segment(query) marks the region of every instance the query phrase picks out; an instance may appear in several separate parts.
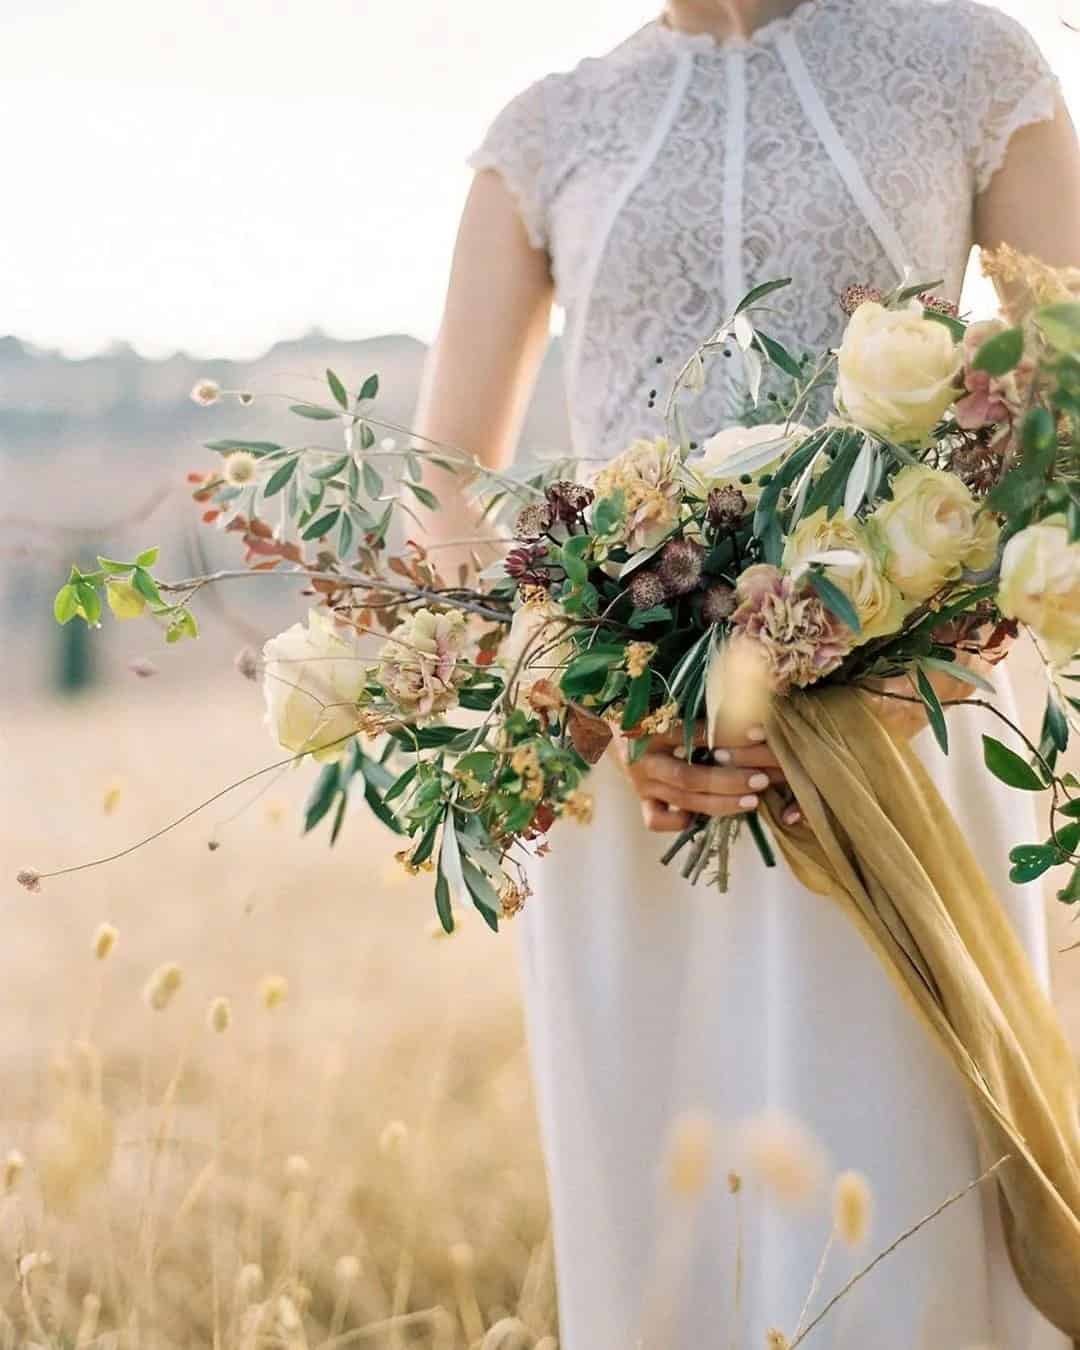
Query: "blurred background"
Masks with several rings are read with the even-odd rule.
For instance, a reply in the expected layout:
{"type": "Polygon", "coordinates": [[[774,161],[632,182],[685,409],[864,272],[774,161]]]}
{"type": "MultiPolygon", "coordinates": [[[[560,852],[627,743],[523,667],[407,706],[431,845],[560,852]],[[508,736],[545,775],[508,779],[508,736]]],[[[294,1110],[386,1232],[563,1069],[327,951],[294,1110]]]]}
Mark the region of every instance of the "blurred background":
{"type": "MultiPolygon", "coordinates": [[[[544,1192],[526,1073],[511,934],[497,941],[471,922],[451,942],[428,940],[428,880],[405,877],[386,831],[355,814],[334,851],[298,835],[310,769],[261,777],[146,848],[26,894],[12,880],[19,866],[52,870],[123,850],[274,757],[256,690],[234,672],[234,653],[294,621],[304,604],[283,580],[206,597],[203,640],[167,651],[150,624],[55,627],[49,607],[70,563],[161,544],[166,576],[237,556],[227,539],[200,525],[184,475],[210,463],[203,440],[296,434],[273,404],[196,408],[187,395],[199,375],[256,392],[308,397],[328,365],[353,384],[378,371],[387,415],[409,422],[426,346],[438,324],[458,212],[469,182],[464,160],[501,104],[533,78],[608,48],[658,11],[648,0],[547,0],[541,7],[452,0],[136,4],[131,0],[7,0],[0,10],[0,96],[7,196],[0,227],[0,903],[5,941],[0,951],[0,1158],[9,1148],[0,1202],[0,1344],[56,1343],[103,1298],[102,1319],[124,1325],[133,1344],[244,1344],[253,1322],[298,1345],[289,1305],[316,1342],[350,1327],[371,1326],[370,1344],[470,1345],[505,1323],[497,1345],[541,1345],[555,1327],[544,1192]],[[161,1010],[143,987],[173,961],[183,977],[161,1010]],[[228,999],[227,1031],[205,1024],[213,998],[228,999]]],[[[1080,3],[1031,0],[1004,5],[1039,35],[1080,115],[1080,3]]],[[[557,452],[566,444],[558,318],[523,440],[523,453],[557,452]]],[[[1056,995],[1080,1045],[1080,951],[1055,960],[1056,995]]],[[[1012,659],[1030,722],[1042,715],[1038,675],[1028,652],[1012,659]]],[[[994,304],[973,265],[966,307],[987,314],[994,304]]],[[[1080,938],[1051,904],[1055,949],[1080,938]]]]}

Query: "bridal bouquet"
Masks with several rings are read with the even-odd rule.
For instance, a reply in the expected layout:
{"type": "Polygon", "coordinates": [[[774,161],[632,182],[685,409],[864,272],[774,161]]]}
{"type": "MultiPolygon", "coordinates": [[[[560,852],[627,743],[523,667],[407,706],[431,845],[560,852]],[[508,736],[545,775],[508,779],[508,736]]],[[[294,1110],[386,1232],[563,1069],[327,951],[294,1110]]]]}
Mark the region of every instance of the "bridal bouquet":
{"type": "MultiPolygon", "coordinates": [[[[1080,646],[1080,307],[1059,275],[1003,251],[991,265],[1023,272],[1037,301],[1021,324],[967,323],[924,282],[885,294],[855,285],[836,299],[850,317],[840,349],[797,358],[768,333],[769,299],[787,280],[757,286],[684,366],[668,396],[666,438],[636,441],[592,478],[559,468],[519,480],[481,470],[465,452],[408,436],[406,447],[375,434],[393,428],[379,417],[376,376],[353,393],[329,370],[326,399],[293,404],[298,417],[337,426],[338,445],[213,441],[220,465],[193,478],[204,519],[240,536],[249,569],[302,577],[314,602],[307,619],[240,658],[241,669],[263,682],[269,727],[288,754],[323,764],[305,813],[309,831],[326,818],[336,840],[354,793],[403,841],[402,864],[433,872],[437,914],[449,932],[457,903],[473,904],[493,929],[526,900],[528,856],[544,853],[557,819],[589,820],[588,771],[617,736],[634,758],[654,736],[681,727],[692,756],[702,722],[710,744],[767,718],[769,700],[830,682],[865,686],[919,702],[943,751],[950,743],[940,676],[964,682],[971,695],[955,701],[992,707],[993,690],[971,658],[997,659],[1023,624],[1046,660],[1047,697],[1042,736],[1019,751],[985,736],[986,771],[1023,792],[1053,791],[1047,838],[1014,851],[1014,880],[1028,882],[1055,865],[1079,861],[1080,783],[1056,765],[1080,711],[1069,663],[1080,646]],[[443,577],[416,511],[438,509],[425,465],[454,473],[484,518],[505,521],[496,564],[443,577]],[[738,351],[747,382],[747,425],[732,426],[693,451],[683,431],[683,407],[702,388],[708,361],[738,351]],[[761,382],[767,366],[784,392],[761,425],[761,382]],[[831,413],[812,415],[831,387],[831,413]]],[[[102,558],[93,572],[74,570],[56,600],[56,619],[98,625],[104,601],[119,619],[150,614],[171,643],[197,634],[193,603],[202,589],[232,573],[168,582],[154,574],[154,549],[128,562],[102,558]]],[[[699,819],[669,850],[693,881],[708,871],[723,888],[733,824],[699,819]]],[[[756,812],[744,821],[770,863],[771,847],[756,812]]],[[[1075,867],[1059,898],[1080,902],[1080,869],[1075,867]]],[[[206,381],[192,395],[208,405],[228,394],[206,381]]]]}

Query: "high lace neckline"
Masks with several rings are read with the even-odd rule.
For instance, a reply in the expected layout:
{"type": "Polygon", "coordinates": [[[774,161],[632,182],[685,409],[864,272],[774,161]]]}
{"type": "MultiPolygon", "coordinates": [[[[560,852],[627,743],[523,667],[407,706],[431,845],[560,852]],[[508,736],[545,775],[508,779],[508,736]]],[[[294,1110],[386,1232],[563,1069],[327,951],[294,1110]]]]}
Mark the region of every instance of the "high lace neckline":
{"type": "Polygon", "coordinates": [[[755,28],[749,36],[733,35],[722,39],[708,32],[694,33],[671,26],[663,12],[650,24],[656,37],[671,49],[708,54],[722,53],[733,49],[757,47],[770,44],[786,32],[797,30],[827,10],[835,9],[844,0],[802,0],[790,13],[778,16],[755,28]]]}

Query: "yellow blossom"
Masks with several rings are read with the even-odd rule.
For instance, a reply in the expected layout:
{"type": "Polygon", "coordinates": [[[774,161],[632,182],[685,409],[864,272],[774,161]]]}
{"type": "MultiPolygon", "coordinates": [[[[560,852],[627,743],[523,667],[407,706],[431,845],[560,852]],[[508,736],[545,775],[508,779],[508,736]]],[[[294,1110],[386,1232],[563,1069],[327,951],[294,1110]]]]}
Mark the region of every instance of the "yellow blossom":
{"type": "Polygon", "coordinates": [[[628,645],[626,657],[626,671],[632,679],[638,678],[647,670],[656,650],[655,644],[641,642],[633,642],[628,645]]]}
{"type": "Polygon", "coordinates": [[[568,795],[562,805],[563,814],[583,825],[591,824],[594,814],[594,801],[591,795],[580,790],[575,790],[568,795]]]}
{"type": "Polygon", "coordinates": [[[159,967],[153,973],[144,988],[144,1000],[153,1011],[163,1011],[169,1004],[183,983],[183,970],[177,963],[166,963],[159,967]]]}
{"type": "Polygon", "coordinates": [[[107,959],[114,949],[118,936],[117,930],[112,924],[102,923],[95,932],[92,947],[95,958],[100,961],[107,959]]]}

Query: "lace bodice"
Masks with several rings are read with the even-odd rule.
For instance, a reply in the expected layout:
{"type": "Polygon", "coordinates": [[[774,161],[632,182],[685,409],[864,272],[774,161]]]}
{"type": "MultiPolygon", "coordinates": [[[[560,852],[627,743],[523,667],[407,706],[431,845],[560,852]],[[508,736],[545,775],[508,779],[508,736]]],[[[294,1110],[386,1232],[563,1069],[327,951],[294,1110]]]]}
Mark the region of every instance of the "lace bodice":
{"type": "MultiPolygon", "coordinates": [[[[567,393],[576,453],[588,457],[616,454],[633,436],[661,434],[665,394],[678,367],[752,285],[783,274],[796,283],[776,296],[770,330],[796,353],[838,343],[845,320],[837,296],[850,281],[890,287],[910,269],[913,281],[944,278],[947,294],[957,298],[972,242],[972,202],[1002,164],[1010,137],[1021,125],[1053,116],[1057,83],[1033,40],[1015,20],[974,0],[804,0],[789,17],[767,24],[747,40],[685,34],[654,20],[608,54],[537,81],[503,108],[469,163],[499,171],[514,194],[533,245],[549,251],[558,301],[566,309],[567,393]]],[[[704,438],[740,412],[735,358],[710,362],[706,391],[688,410],[689,435],[704,438]]]]}

